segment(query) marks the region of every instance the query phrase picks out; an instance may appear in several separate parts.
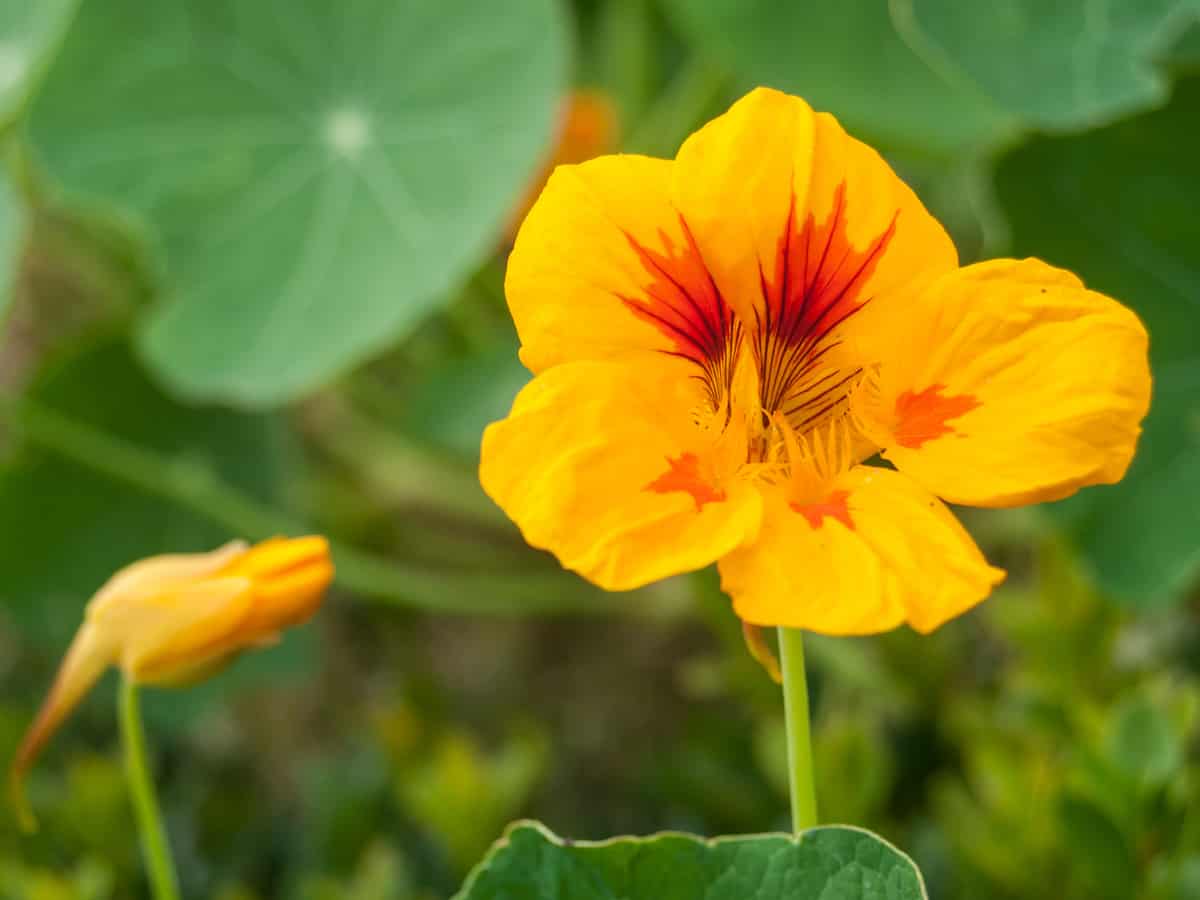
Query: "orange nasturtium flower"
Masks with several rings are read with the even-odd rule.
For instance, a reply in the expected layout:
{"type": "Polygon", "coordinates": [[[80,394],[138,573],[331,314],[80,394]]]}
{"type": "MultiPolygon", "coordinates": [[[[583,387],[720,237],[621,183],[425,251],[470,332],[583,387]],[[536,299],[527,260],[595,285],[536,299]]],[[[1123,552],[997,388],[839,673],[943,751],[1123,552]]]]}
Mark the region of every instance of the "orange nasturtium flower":
{"type": "Polygon", "coordinates": [[[125,677],[139,684],[179,685],[197,681],[213,673],[245,649],[273,644],[283,629],[306,621],[318,608],[334,573],[325,538],[311,536],[292,539],[274,538],[250,547],[237,540],[209,553],[162,555],[136,562],[113,575],[93,597],[49,693],[13,761],[10,781],[20,809],[25,810],[20,798],[21,780],[41,748],[109,665],[118,665],[125,677]]]}
{"type": "Polygon", "coordinates": [[[743,622],[840,634],[872,633],[907,624],[926,632],[981,601],[1001,579],[942,501],[997,508],[1061,498],[1088,484],[1117,482],[1128,468],[1150,397],[1146,331],[1136,316],[1114,300],[1086,289],[1076,276],[1036,260],[998,260],[962,267],[947,233],[877,153],[798,98],[758,88],[688,139],[673,160],[618,154],[557,170],[522,226],[509,262],[505,291],[521,342],[521,359],[536,376],[519,394],[507,419],[489,426],[483,438],[481,480],[489,495],[517,522],[527,541],[606,589],[627,589],[718,561],[722,584],[743,622]],[[877,453],[893,467],[867,462],[877,453]]]}

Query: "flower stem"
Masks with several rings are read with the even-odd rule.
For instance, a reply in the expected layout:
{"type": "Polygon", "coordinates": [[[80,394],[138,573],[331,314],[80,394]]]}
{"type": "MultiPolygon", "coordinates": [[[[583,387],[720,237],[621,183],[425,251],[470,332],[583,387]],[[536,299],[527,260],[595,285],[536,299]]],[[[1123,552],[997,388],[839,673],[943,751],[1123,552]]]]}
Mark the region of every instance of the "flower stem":
{"type": "Polygon", "coordinates": [[[817,808],[814,784],[810,729],[810,720],[803,645],[802,630],[779,627],[778,631],[780,658],[782,672],[791,804],[794,832],[799,833],[817,825],[817,808]]]}
{"type": "Polygon", "coordinates": [[[120,694],[120,721],[124,750],[126,774],[140,834],[144,858],[155,900],[179,900],[178,882],[152,780],[147,767],[145,744],[139,709],[137,687],[130,679],[123,679],[120,694]]]}

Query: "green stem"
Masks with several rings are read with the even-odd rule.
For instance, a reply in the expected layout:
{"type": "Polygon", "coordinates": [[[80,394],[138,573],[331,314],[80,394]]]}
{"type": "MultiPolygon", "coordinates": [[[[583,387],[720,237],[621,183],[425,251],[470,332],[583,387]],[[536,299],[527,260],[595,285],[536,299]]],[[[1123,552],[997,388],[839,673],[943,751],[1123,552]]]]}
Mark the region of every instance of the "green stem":
{"type": "Polygon", "coordinates": [[[150,774],[147,767],[145,743],[139,710],[137,687],[131,680],[123,679],[120,694],[120,719],[125,759],[126,774],[140,834],[144,858],[155,900],[179,900],[179,890],[173,862],[150,774]]]}
{"type": "Polygon", "coordinates": [[[783,677],[783,687],[787,741],[787,752],[793,827],[797,834],[818,824],[810,732],[810,720],[803,645],[803,634],[801,630],[780,627],[778,631],[781,670],[783,677]]]}
{"type": "MultiPolygon", "coordinates": [[[[51,453],[190,510],[233,533],[255,541],[279,534],[301,534],[308,530],[305,523],[279,513],[236,490],[206,466],[170,459],[27,399],[18,403],[0,398],[0,419],[10,418],[26,440],[51,453]]],[[[536,570],[474,572],[426,566],[414,562],[383,557],[333,540],[331,544],[339,586],[362,597],[386,599],[431,612],[477,614],[562,613],[613,610],[618,608],[603,592],[557,568],[542,567],[536,570]]]]}

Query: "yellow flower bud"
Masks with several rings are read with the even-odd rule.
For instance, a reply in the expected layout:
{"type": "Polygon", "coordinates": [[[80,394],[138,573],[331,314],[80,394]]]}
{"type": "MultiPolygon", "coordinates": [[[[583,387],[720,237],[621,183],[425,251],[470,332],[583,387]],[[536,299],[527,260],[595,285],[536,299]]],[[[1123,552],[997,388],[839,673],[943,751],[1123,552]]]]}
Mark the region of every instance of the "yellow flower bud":
{"type": "Polygon", "coordinates": [[[251,547],[238,540],[208,553],[163,555],[136,562],[113,575],[88,603],[83,621],[59,669],[56,679],[11,765],[10,780],[14,801],[25,822],[31,822],[21,791],[23,777],[46,742],[109,665],[119,666],[125,678],[140,684],[175,685],[193,682],[214,673],[244,650],[273,643],[282,629],[304,622],[316,611],[334,574],[327,541],[323,537],[273,538],[251,547]]]}

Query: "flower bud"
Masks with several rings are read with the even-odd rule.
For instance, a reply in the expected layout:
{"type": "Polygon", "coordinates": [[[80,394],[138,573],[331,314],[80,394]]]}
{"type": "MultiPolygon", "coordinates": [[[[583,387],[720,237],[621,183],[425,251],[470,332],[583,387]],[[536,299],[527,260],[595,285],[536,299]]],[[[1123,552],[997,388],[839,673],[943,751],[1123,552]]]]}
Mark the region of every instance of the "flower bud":
{"type": "Polygon", "coordinates": [[[42,747],[109,665],[119,666],[125,678],[139,684],[176,685],[190,683],[213,674],[246,649],[272,644],[283,629],[304,622],[316,611],[334,574],[327,541],[318,535],[298,538],[274,538],[250,547],[238,540],[208,553],[163,555],[136,562],[113,575],[88,603],[83,622],[65,656],[47,698],[19,748],[9,772],[13,797],[24,823],[32,824],[21,791],[23,777],[42,747]]]}

